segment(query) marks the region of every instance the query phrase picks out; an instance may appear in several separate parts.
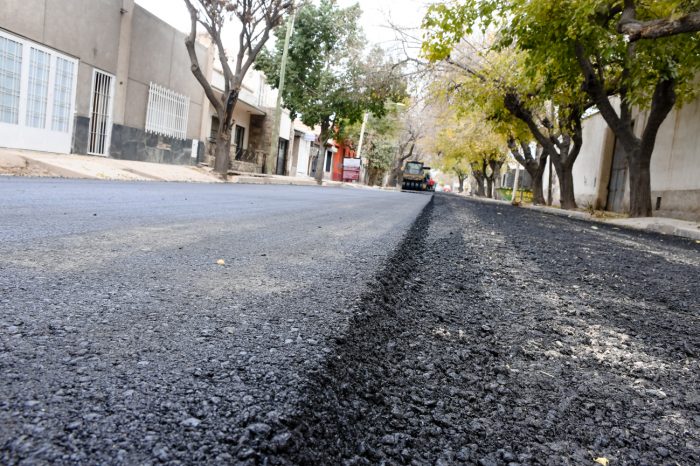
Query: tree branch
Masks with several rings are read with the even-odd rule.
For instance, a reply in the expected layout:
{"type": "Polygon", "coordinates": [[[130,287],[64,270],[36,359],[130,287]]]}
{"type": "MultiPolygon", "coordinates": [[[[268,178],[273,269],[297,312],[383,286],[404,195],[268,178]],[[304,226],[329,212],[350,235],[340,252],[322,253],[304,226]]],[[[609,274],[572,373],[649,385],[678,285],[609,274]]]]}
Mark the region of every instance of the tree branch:
{"type": "MultiPolygon", "coordinates": [[[[633,132],[628,121],[626,121],[617,114],[610,101],[603,83],[598,80],[596,74],[590,61],[586,55],[583,45],[577,41],[575,48],[577,58],[585,79],[583,87],[585,92],[589,95],[614,133],[622,142],[627,148],[632,147],[639,142],[633,132]]],[[[625,111],[624,117],[628,119],[629,115],[628,109],[625,109],[627,102],[620,103],[625,111]]]]}
{"type": "Polygon", "coordinates": [[[193,74],[202,87],[208,99],[220,115],[224,112],[224,108],[223,104],[218,98],[211,85],[205,76],[201,69],[196,52],[196,34],[198,18],[198,13],[195,7],[191,4],[190,0],[184,0],[189,11],[191,20],[191,29],[190,34],[186,37],[185,44],[191,64],[191,70],[193,74]]]}
{"type": "Polygon", "coordinates": [[[652,99],[651,107],[646,125],[641,138],[641,147],[647,152],[641,156],[650,158],[654,147],[658,130],[668,114],[672,109],[676,102],[675,83],[674,79],[661,79],[656,85],[652,99]]]}
{"type": "Polygon", "coordinates": [[[627,35],[630,42],[633,42],[644,39],[654,39],[671,36],[683,33],[688,33],[700,31],[700,11],[691,12],[677,19],[666,18],[647,21],[638,21],[636,18],[636,7],[633,0],[625,0],[625,4],[621,19],[618,23],[617,29],[619,33],[627,35]]]}
{"type": "Polygon", "coordinates": [[[542,132],[534,120],[532,113],[524,107],[516,93],[508,92],[504,98],[504,104],[507,110],[517,118],[524,122],[528,127],[530,131],[537,141],[540,144],[551,154],[557,154],[559,153],[555,144],[546,136],[542,132]]]}

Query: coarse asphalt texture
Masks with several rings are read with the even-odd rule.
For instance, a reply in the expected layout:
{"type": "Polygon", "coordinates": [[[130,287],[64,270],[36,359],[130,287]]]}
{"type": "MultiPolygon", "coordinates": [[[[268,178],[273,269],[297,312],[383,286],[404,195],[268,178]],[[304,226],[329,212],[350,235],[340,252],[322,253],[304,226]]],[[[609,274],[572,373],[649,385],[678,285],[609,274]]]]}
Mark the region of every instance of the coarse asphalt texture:
{"type": "Polygon", "coordinates": [[[328,355],[332,338],[346,331],[353,302],[366,292],[368,283],[391,254],[428,201],[428,196],[355,189],[299,187],[0,178],[0,464],[222,464],[256,458],[248,435],[272,436],[276,445],[284,446],[290,437],[282,430],[286,407],[300,397],[308,372],[315,370],[328,355]]]}
{"type": "Polygon", "coordinates": [[[42,220],[60,230],[54,235],[32,233],[33,208],[14,214],[0,207],[12,226],[0,225],[0,304],[4,308],[0,323],[0,463],[127,464],[591,464],[600,457],[612,464],[700,464],[700,248],[693,242],[604,226],[452,196],[391,193],[353,194],[341,189],[319,203],[320,188],[289,188],[269,194],[249,190],[277,203],[282,192],[294,220],[279,220],[281,210],[258,198],[260,213],[235,215],[237,225],[217,221],[216,195],[187,215],[175,200],[143,195],[153,219],[116,209],[111,215],[123,222],[89,226],[90,209],[77,208],[78,226],[62,226],[49,209],[42,220]],[[298,198],[306,195],[316,198],[316,210],[310,213],[298,198]],[[223,271],[211,262],[228,250],[223,271]],[[167,220],[180,214],[180,225],[167,220]]]}

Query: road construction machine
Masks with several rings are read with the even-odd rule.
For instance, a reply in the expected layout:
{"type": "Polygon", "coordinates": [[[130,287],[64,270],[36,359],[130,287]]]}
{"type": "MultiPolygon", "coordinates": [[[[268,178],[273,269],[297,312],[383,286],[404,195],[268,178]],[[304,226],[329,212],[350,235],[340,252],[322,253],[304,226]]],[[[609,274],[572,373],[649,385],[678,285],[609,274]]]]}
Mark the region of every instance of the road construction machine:
{"type": "Polygon", "coordinates": [[[406,162],[403,172],[402,190],[429,191],[434,191],[435,187],[435,181],[431,178],[430,171],[430,167],[425,166],[423,162],[413,161],[406,162]]]}

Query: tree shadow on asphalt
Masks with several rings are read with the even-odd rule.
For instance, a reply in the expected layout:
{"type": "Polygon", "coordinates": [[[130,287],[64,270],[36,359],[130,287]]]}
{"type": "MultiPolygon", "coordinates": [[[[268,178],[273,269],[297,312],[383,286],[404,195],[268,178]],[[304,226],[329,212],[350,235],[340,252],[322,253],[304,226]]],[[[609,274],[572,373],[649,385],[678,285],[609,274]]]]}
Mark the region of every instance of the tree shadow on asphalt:
{"type": "MultiPolygon", "coordinates": [[[[506,241],[505,247],[527,264],[531,274],[540,278],[549,291],[555,293],[561,306],[579,308],[589,322],[608,327],[612,325],[617,331],[641,340],[655,356],[676,362],[689,356],[696,357],[700,355],[700,283],[696,278],[700,270],[700,250],[689,241],[660,235],[619,230],[608,226],[594,226],[587,222],[539,214],[507,206],[475,208],[478,204],[466,201],[465,206],[485,229],[490,229],[506,241]],[[685,256],[686,261],[675,260],[672,256],[685,256]],[[644,250],[657,249],[654,254],[644,250]]],[[[512,279],[532,286],[532,277],[512,275],[512,279]]]]}
{"type": "MultiPolygon", "coordinates": [[[[511,232],[502,224],[485,225],[496,214],[491,210],[436,195],[436,213],[457,216],[456,222],[439,221],[430,207],[417,222],[370,292],[359,305],[347,334],[339,338],[333,351],[305,389],[306,395],[287,424],[295,439],[288,451],[260,445],[272,464],[483,464],[584,464],[599,456],[635,464],[695,463],[699,462],[697,396],[687,387],[697,386],[697,378],[682,361],[670,359],[665,365],[654,360],[658,355],[639,358],[650,363],[634,372],[619,365],[629,362],[622,357],[612,365],[608,353],[613,350],[628,354],[647,352],[651,332],[641,344],[620,343],[620,334],[628,328],[606,320],[616,309],[591,311],[589,304],[557,300],[550,283],[569,286],[579,282],[533,266],[525,254],[511,251],[525,240],[545,249],[536,227],[523,238],[523,231],[511,232]],[[654,387],[674,377],[682,383],[677,389],[664,391],[654,387]],[[519,282],[504,267],[517,267],[519,282]]],[[[673,332],[668,331],[660,342],[665,345],[673,332]]],[[[580,244],[567,251],[582,253],[580,244]]],[[[564,264],[570,261],[563,257],[553,263],[564,264]]]]}

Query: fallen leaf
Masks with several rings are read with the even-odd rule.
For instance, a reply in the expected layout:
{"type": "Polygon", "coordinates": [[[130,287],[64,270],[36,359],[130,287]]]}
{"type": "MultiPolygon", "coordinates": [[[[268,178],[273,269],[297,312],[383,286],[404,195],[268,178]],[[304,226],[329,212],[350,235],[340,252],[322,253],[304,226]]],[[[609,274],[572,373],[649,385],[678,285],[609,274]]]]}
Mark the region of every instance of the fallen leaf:
{"type": "Polygon", "coordinates": [[[608,466],[609,465],[609,461],[607,458],[603,457],[599,457],[595,459],[594,458],[594,462],[600,464],[604,466],[608,466]]]}
{"type": "Polygon", "coordinates": [[[224,259],[218,259],[216,263],[221,266],[225,265],[225,263],[224,259]]]}
{"type": "Polygon", "coordinates": [[[598,227],[594,226],[591,226],[592,229],[597,230],[598,230],[598,227]]]}

